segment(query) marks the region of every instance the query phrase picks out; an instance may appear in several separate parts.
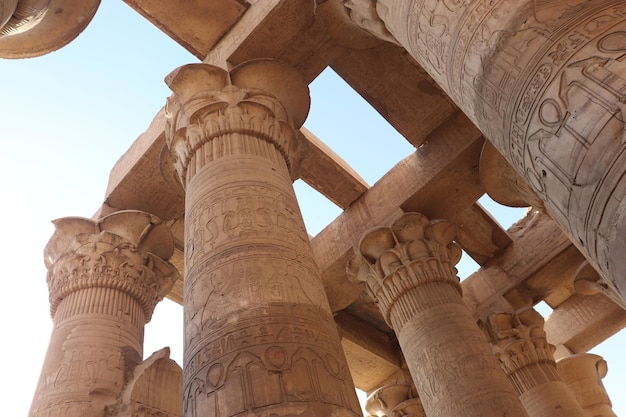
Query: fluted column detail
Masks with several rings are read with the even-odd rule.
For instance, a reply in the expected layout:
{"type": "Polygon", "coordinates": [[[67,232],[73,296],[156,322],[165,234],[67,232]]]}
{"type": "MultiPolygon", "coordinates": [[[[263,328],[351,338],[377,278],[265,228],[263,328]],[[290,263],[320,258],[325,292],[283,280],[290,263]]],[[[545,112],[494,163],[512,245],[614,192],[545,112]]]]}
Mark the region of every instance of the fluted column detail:
{"type": "Polygon", "coordinates": [[[621,256],[626,250],[626,187],[623,180],[626,170],[626,88],[626,6],[623,0],[571,1],[499,0],[450,1],[431,0],[338,0],[355,23],[382,39],[392,38],[409,52],[478,127],[543,202],[548,213],[560,224],[595,267],[626,296],[626,266],[621,256]],[[362,12],[355,15],[355,3],[362,12]]]}
{"type": "Polygon", "coordinates": [[[275,61],[260,60],[245,63],[229,72],[206,64],[193,64],[181,67],[168,77],[167,82],[174,93],[168,101],[167,142],[174,158],[177,172],[185,189],[185,269],[184,308],[185,312],[184,395],[185,416],[232,416],[244,413],[281,416],[358,415],[360,409],[344,355],[292,186],[291,174],[298,159],[297,130],[306,119],[309,103],[308,88],[296,71],[275,61]]]}
{"type": "Polygon", "coordinates": [[[530,417],[582,417],[584,413],[568,386],[562,381],[557,371],[553,353],[555,348],[547,342],[545,333],[543,329],[544,322],[543,317],[532,308],[527,308],[514,313],[495,313],[490,315],[487,320],[487,331],[493,345],[494,352],[506,374],[516,390],[530,417]]]}
{"type": "Polygon", "coordinates": [[[601,357],[597,355],[588,353],[582,353],[563,358],[557,362],[557,369],[564,382],[569,386],[582,408],[586,417],[615,417],[616,415],[612,409],[612,404],[603,384],[602,380],[606,375],[608,370],[606,361],[601,357]]]}
{"type": "Polygon", "coordinates": [[[31,409],[30,417],[62,414],[69,417],[102,416],[107,408],[114,405],[134,368],[142,360],[144,324],[149,320],[156,304],[169,292],[179,274],[168,261],[174,250],[173,238],[167,227],[152,215],[137,211],[121,211],[97,220],[74,217],[62,218],[54,222],[56,230],[45,250],[51,309],[54,325],[40,380],[31,409]]]}
{"type": "Polygon", "coordinates": [[[480,330],[462,301],[458,277],[454,266],[461,257],[461,249],[454,241],[456,231],[453,225],[443,220],[430,221],[420,213],[406,213],[390,227],[377,228],[367,233],[361,240],[360,251],[364,261],[358,276],[367,283],[368,288],[378,302],[382,314],[395,331],[427,416],[440,417],[477,416],[526,416],[522,406],[498,364],[480,330]]]}

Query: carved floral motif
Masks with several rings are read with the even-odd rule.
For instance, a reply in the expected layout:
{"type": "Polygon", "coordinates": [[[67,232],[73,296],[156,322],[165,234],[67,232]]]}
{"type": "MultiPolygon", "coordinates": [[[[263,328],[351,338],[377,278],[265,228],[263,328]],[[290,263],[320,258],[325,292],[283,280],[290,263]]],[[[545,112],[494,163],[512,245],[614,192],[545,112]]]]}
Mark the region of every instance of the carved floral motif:
{"type": "Polygon", "coordinates": [[[249,153],[270,156],[264,148],[265,142],[278,150],[291,170],[298,153],[297,129],[305,120],[309,105],[308,87],[295,71],[283,64],[273,61],[260,60],[243,64],[230,72],[207,64],[190,64],[177,69],[165,80],[174,93],[168,100],[166,109],[168,120],[166,129],[167,141],[176,161],[175,166],[183,185],[185,186],[194,172],[210,161],[234,153],[249,153]],[[268,81],[255,75],[255,71],[269,71],[279,71],[282,76],[268,81]],[[195,158],[199,152],[203,158],[195,158]]]}
{"type": "Polygon", "coordinates": [[[173,240],[167,227],[154,217],[140,211],[120,211],[96,221],[87,218],[70,217],[59,219],[54,222],[56,230],[45,250],[45,259],[48,270],[47,280],[50,293],[51,312],[53,316],[62,300],[72,293],[83,289],[96,287],[115,289],[130,295],[140,303],[148,321],[155,306],[169,291],[178,277],[178,271],[167,261],[173,252],[173,240]]]}
{"type": "Polygon", "coordinates": [[[361,240],[360,249],[366,268],[362,268],[357,277],[366,282],[368,288],[378,301],[387,322],[391,324],[391,310],[396,302],[407,292],[416,287],[433,282],[449,284],[455,288],[460,295],[461,290],[454,265],[460,260],[462,252],[460,246],[454,241],[456,230],[453,225],[443,220],[430,221],[419,213],[406,213],[390,227],[377,228],[366,234],[361,240]]]}

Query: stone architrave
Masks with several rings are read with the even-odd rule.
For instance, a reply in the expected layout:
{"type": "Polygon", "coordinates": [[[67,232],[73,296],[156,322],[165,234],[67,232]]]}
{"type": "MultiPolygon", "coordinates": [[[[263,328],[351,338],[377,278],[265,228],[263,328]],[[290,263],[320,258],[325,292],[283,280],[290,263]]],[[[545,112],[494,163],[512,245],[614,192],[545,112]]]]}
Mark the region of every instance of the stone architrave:
{"type": "Polygon", "coordinates": [[[626,297],[626,263],[622,261],[626,248],[626,136],[626,3],[622,0],[562,0],[548,1],[526,0],[335,0],[341,2],[354,22],[384,40],[391,36],[408,51],[479,128],[539,197],[552,217],[560,224],[583,253],[619,291],[622,297],[626,297]]]}
{"type": "Polygon", "coordinates": [[[314,261],[290,176],[298,157],[297,129],[305,120],[309,105],[308,88],[296,71],[275,61],[258,60],[242,64],[229,72],[207,64],[189,64],[178,69],[165,80],[174,93],[168,101],[166,135],[185,194],[184,375],[184,416],[240,416],[244,413],[272,416],[358,416],[361,410],[317,266],[314,261]]]}
{"type": "Polygon", "coordinates": [[[569,388],[561,379],[557,371],[553,353],[555,348],[547,342],[545,333],[543,329],[544,321],[543,317],[532,308],[527,308],[514,313],[494,313],[488,316],[486,326],[486,331],[494,347],[494,352],[506,374],[520,397],[521,401],[530,417],[585,417],[584,412],[569,388]]]}
{"type": "Polygon", "coordinates": [[[138,211],[120,211],[97,220],[75,217],[68,217],[53,221],[56,229],[45,250],[45,261],[48,271],[51,311],[54,323],[50,342],[29,417],[80,417],[116,415],[123,390],[134,370],[142,362],[144,326],[150,319],[155,306],[169,291],[179,275],[175,268],[167,261],[173,253],[174,243],[169,229],[154,216],[138,211]]]}
{"type": "Polygon", "coordinates": [[[430,221],[419,213],[406,213],[390,227],[380,227],[369,232],[361,239],[360,252],[363,259],[358,277],[364,281],[377,302],[385,320],[394,329],[427,416],[439,417],[526,416],[524,409],[494,357],[486,340],[462,300],[460,286],[455,267],[461,256],[460,246],[454,242],[455,227],[443,220],[430,221]]]}
{"type": "Polygon", "coordinates": [[[403,367],[378,387],[367,393],[367,397],[365,408],[370,417],[426,417],[422,404],[408,369],[403,367]]]}
{"type": "Polygon", "coordinates": [[[607,373],[607,363],[603,358],[597,355],[588,353],[582,353],[569,356],[562,359],[557,362],[557,369],[564,382],[568,384],[585,413],[585,417],[617,417],[612,409],[612,405],[609,397],[602,382],[607,373]]]}

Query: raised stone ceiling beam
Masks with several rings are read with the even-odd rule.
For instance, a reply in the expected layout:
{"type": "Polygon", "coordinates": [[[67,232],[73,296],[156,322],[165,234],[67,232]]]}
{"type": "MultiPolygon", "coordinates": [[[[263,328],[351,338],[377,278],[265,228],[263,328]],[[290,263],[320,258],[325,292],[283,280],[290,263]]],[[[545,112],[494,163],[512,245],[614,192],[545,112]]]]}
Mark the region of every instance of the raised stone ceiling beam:
{"type": "MultiPolygon", "coordinates": [[[[462,212],[470,208],[482,193],[477,174],[477,161],[483,141],[481,133],[460,113],[429,136],[429,141],[413,154],[401,161],[314,238],[312,240],[312,247],[327,288],[346,284],[345,267],[347,261],[354,254],[353,249],[358,243],[364,232],[370,228],[391,222],[402,214],[402,208],[418,205],[419,201],[425,202],[431,195],[422,193],[456,181],[457,188],[443,188],[448,192],[439,194],[436,207],[440,208],[442,212],[462,212]]],[[[328,294],[334,310],[338,310],[346,306],[333,302],[334,297],[328,294]]],[[[433,206],[431,211],[440,216],[440,211],[433,206]]]]}
{"type": "Polygon", "coordinates": [[[622,295],[626,296],[626,263],[622,260],[626,247],[626,182],[622,181],[626,173],[625,115],[626,55],[626,6],[623,0],[519,1],[489,1],[448,2],[435,0],[381,0],[363,1],[341,0],[352,20],[375,35],[403,46],[481,130],[544,202],[547,211],[558,222],[587,258],[622,295]]]}
{"type": "Polygon", "coordinates": [[[341,329],[342,343],[355,386],[364,391],[369,391],[400,369],[401,359],[401,353],[395,337],[390,336],[373,328],[363,321],[348,313],[341,311],[336,313],[334,319],[341,329]]]}
{"type": "Polygon", "coordinates": [[[312,81],[328,64],[341,51],[330,38],[325,27],[325,23],[316,12],[315,2],[264,0],[255,3],[233,28],[228,32],[210,52],[204,60],[204,62],[226,68],[230,68],[243,62],[259,58],[271,58],[285,63],[298,70],[307,82],[312,81]]]}
{"type": "Polygon", "coordinates": [[[536,213],[532,213],[508,230],[513,242],[495,258],[462,282],[464,301],[477,319],[485,317],[491,310],[493,306],[502,302],[502,297],[520,286],[534,274],[550,263],[561,253],[571,246],[571,242],[554,222],[546,216],[536,213]]]}
{"type": "Polygon", "coordinates": [[[384,43],[376,47],[362,50],[344,49],[330,64],[333,70],[372,105],[379,113],[415,147],[421,145],[430,133],[450,117],[456,108],[447,97],[413,59],[401,48],[388,43],[384,43]]]}
{"type": "Polygon", "coordinates": [[[300,131],[300,140],[307,144],[299,167],[301,179],[344,210],[369,188],[366,182],[342,159],[331,149],[307,129],[303,127],[300,131]]]}
{"type": "Polygon", "coordinates": [[[124,0],[127,4],[187,50],[198,58],[203,59],[219,39],[235,24],[248,8],[248,2],[244,0],[215,0],[211,1],[197,0],[186,0],[183,6],[178,2],[151,0],[124,0]]]}

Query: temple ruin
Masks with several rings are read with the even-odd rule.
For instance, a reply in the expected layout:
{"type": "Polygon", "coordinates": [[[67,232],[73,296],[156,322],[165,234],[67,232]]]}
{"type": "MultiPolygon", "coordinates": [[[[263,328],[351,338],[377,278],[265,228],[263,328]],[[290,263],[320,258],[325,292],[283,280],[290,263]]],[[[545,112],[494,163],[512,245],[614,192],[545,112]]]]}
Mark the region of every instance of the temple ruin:
{"type": "MultiPolygon", "coordinates": [[[[601,381],[610,365],[588,351],[626,326],[626,3],[622,0],[226,0],[200,1],[124,0],[129,6],[202,61],[176,68],[164,79],[172,93],[147,129],[113,167],[103,203],[93,218],[66,217],[55,221],[55,232],[44,252],[54,329],[29,416],[33,417],[80,416],[267,416],[361,416],[355,387],[369,394],[365,408],[372,417],[428,416],[615,417],[601,381]],[[416,149],[371,186],[317,136],[303,126],[310,106],[309,85],[327,66],[337,73],[416,149]],[[143,330],[158,302],[166,296],[184,308],[184,364],[175,364],[166,348],[143,360],[143,330]],[[299,178],[342,209],[342,213],[315,237],[308,236],[292,185],[299,178]],[[477,200],[486,194],[504,206],[529,207],[526,216],[505,231],[477,200]],[[464,252],[481,267],[461,283],[455,266],[464,252]],[[543,300],[554,312],[544,318],[532,308],[543,300]]],[[[49,53],[73,41],[97,12],[99,0],[1,0],[0,5],[0,58],[23,58],[49,53]]]]}

